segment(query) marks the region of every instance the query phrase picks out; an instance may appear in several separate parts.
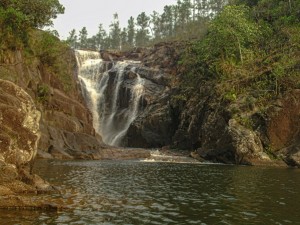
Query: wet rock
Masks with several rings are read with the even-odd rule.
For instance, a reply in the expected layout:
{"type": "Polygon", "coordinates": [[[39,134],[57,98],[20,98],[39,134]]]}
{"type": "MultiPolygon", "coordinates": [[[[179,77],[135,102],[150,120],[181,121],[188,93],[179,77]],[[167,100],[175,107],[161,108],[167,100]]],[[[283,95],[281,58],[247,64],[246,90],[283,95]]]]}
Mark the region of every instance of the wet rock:
{"type": "Polygon", "coordinates": [[[63,209],[63,207],[57,204],[49,203],[50,202],[46,203],[45,202],[44,200],[39,200],[33,199],[27,196],[5,196],[0,199],[0,209],[5,209],[10,210],[14,209],[15,210],[39,210],[54,211],[58,211],[62,209],[63,209]]]}

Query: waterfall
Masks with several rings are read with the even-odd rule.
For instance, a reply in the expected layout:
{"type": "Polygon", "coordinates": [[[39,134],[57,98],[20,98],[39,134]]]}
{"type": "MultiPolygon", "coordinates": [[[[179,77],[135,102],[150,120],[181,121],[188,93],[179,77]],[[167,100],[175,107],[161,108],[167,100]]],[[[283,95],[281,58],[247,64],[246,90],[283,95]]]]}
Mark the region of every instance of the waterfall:
{"type": "Polygon", "coordinates": [[[114,146],[124,146],[124,139],[131,124],[137,117],[140,111],[140,104],[144,91],[144,80],[136,71],[136,67],[140,63],[133,61],[119,61],[115,63],[107,62],[103,61],[99,53],[95,52],[76,50],[76,55],[78,67],[78,78],[80,82],[85,100],[93,116],[93,125],[97,133],[101,134],[104,143],[114,146]],[[132,78],[128,79],[129,73],[132,78]],[[123,78],[127,75],[127,79],[123,78]]]}

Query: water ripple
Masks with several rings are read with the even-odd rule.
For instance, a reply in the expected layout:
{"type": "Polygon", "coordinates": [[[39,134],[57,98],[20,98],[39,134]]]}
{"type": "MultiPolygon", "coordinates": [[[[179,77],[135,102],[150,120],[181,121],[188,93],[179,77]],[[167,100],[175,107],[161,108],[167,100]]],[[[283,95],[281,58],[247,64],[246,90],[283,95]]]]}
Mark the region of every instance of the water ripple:
{"type": "MultiPolygon", "coordinates": [[[[154,163],[144,163],[133,161],[104,161],[100,162],[94,161],[51,162],[45,163],[44,161],[36,166],[36,170],[43,177],[60,186],[64,194],[64,202],[69,206],[70,210],[57,213],[49,213],[23,212],[16,214],[12,212],[0,212],[0,224],[108,224],[112,225],[119,224],[238,224],[300,224],[300,215],[296,209],[300,208],[300,199],[299,195],[300,183],[300,178],[297,170],[292,170],[276,168],[262,168],[227,166],[188,164],[154,163]]],[[[47,196],[55,200],[59,196],[47,196]]]]}

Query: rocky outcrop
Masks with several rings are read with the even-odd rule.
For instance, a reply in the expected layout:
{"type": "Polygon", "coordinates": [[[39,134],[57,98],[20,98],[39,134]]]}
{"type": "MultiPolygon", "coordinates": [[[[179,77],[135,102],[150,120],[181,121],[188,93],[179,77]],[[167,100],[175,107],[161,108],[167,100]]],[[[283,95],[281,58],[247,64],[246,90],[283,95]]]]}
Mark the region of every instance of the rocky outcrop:
{"type": "Polygon", "coordinates": [[[160,147],[171,144],[171,134],[174,130],[170,106],[169,102],[170,98],[170,89],[169,85],[170,75],[166,73],[162,70],[145,67],[139,67],[136,72],[145,80],[144,84],[144,88],[143,101],[141,107],[142,108],[141,112],[135,121],[131,125],[127,133],[127,140],[128,146],[133,147],[142,147],[147,148],[156,147],[160,147]]]}
{"type": "Polygon", "coordinates": [[[69,49],[62,47],[60,54],[50,62],[45,62],[37,56],[25,56],[22,51],[12,51],[8,50],[4,51],[0,58],[0,78],[11,81],[24,89],[32,98],[41,114],[40,128],[41,134],[40,140],[38,144],[38,156],[43,157],[56,157],[56,154],[51,154],[57,151],[65,153],[71,149],[73,152],[91,149],[99,149],[103,147],[101,137],[97,136],[92,125],[92,116],[87,108],[83,98],[80,86],[76,78],[76,62],[74,52],[69,49]],[[89,140],[88,146],[85,140],[86,138],[89,140]]]}
{"type": "MultiPolygon", "coordinates": [[[[40,136],[39,125],[41,113],[36,108],[32,99],[23,89],[8,81],[0,80],[0,163],[0,196],[5,195],[10,195],[18,193],[34,193],[42,191],[48,191],[52,189],[50,185],[37,176],[31,173],[34,158],[37,153],[37,147],[40,136]]],[[[0,198],[0,207],[4,204],[0,198]]]]}
{"type": "Polygon", "coordinates": [[[271,161],[267,154],[263,152],[263,146],[260,139],[259,138],[255,132],[246,128],[238,123],[235,119],[230,119],[228,124],[229,126],[229,134],[231,135],[233,148],[235,149],[235,161],[239,164],[254,164],[254,161],[271,161]]]}
{"type": "Polygon", "coordinates": [[[180,54],[180,50],[185,47],[178,43],[162,43],[151,48],[141,49],[116,57],[115,60],[131,59],[140,60],[142,64],[136,71],[140,76],[146,80],[142,111],[128,129],[126,138],[128,146],[152,148],[156,147],[169,146],[176,149],[196,150],[193,154],[199,158],[216,162],[253,165],[283,165],[283,161],[289,165],[299,166],[299,95],[299,91],[295,90],[290,93],[286,93],[285,97],[277,99],[265,106],[266,113],[262,113],[256,108],[246,104],[248,97],[242,95],[234,101],[230,101],[218,96],[215,90],[217,84],[213,81],[203,80],[195,94],[187,99],[182,92],[180,85],[181,67],[177,64],[180,54]]]}
{"type": "Polygon", "coordinates": [[[290,93],[286,93],[285,97],[277,99],[265,106],[267,109],[265,113],[261,113],[258,108],[251,109],[243,106],[242,102],[243,96],[232,103],[217,97],[216,93],[206,90],[210,85],[206,83],[204,88],[205,92],[202,92],[202,87],[200,87],[200,92],[196,99],[190,99],[181,107],[179,119],[180,123],[173,139],[173,146],[180,148],[193,149],[197,148],[197,154],[204,159],[216,162],[231,163],[251,165],[276,165],[281,166],[285,163],[289,165],[299,167],[299,91],[295,90],[290,93]]]}
{"type": "MultiPolygon", "coordinates": [[[[94,149],[100,149],[104,146],[101,141],[101,137],[97,136],[92,125],[92,116],[84,104],[77,100],[56,89],[54,89],[43,111],[41,128],[42,134],[39,144],[39,156],[44,157],[46,152],[56,158],[57,154],[54,152],[61,152],[68,156],[67,151],[72,152],[89,150],[94,149]]],[[[67,158],[73,158],[71,156],[67,158]]]]}
{"type": "Polygon", "coordinates": [[[268,139],[268,143],[267,143],[272,151],[273,152],[280,157],[288,164],[292,166],[300,167],[300,89],[289,92],[284,98],[279,99],[270,106],[268,113],[268,117],[266,121],[266,135],[268,139]]]}
{"type": "MultiPolygon", "coordinates": [[[[118,96],[118,102],[119,112],[115,115],[123,115],[122,111],[130,105],[132,100],[132,94],[134,91],[137,74],[143,81],[143,92],[142,97],[139,103],[139,111],[137,117],[131,124],[124,137],[122,145],[129,147],[141,147],[145,148],[160,147],[172,144],[172,137],[176,129],[176,123],[174,126],[174,114],[170,104],[171,88],[173,73],[175,73],[176,57],[178,58],[178,54],[180,47],[173,43],[169,44],[163,43],[151,48],[138,48],[130,52],[120,53],[102,51],[101,54],[103,60],[109,65],[111,60],[118,61],[127,60],[128,65],[124,70],[124,75],[118,96]],[[131,65],[129,60],[134,60],[135,63],[131,65]],[[134,67],[134,73],[132,70],[134,67]]],[[[109,71],[109,79],[105,94],[107,99],[113,99],[113,92],[117,73],[114,69],[109,71]]],[[[107,102],[107,108],[111,108],[107,102]]],[[[123,119],[116,119],[121,121],[123,119]]],[[[110,68],[108,65],[106,68],[110,68]]]]}

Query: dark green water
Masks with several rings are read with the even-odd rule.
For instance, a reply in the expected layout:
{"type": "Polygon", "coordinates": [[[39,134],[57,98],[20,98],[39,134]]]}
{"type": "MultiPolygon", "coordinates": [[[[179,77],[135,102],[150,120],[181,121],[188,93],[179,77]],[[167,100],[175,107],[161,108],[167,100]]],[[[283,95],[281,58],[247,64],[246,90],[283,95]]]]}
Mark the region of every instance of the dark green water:
{"type": "Polygon", "coordinates": [[[300,224],[300,170],[294,169],[251,167],[216,165],[157,163],[150,163],[134,161],[89,161],[55,162],[39,161],[36,166],[35,171],[53,184],[59,185],[66,190],[64,196],[71,209],[67,211],[55,213],[22,211],[16,212],[10,211],[0,212],[0,224],[138,224],[285,224],[300,224]]]}

